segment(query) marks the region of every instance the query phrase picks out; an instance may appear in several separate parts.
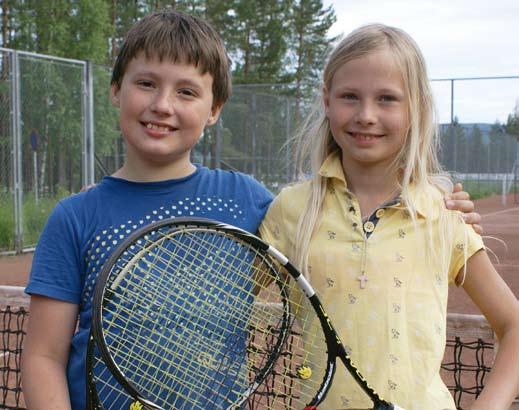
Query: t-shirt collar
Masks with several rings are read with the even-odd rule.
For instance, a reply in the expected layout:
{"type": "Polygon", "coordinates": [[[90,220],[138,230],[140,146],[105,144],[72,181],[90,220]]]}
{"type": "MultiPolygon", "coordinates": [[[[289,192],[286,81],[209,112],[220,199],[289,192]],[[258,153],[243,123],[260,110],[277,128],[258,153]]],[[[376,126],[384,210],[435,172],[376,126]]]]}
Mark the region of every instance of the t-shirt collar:
{"type": "MultiPolygon", "coordinates": [[[[331,153],[327,157],[319,170],[318,174],[325,178],[336,179],[343,182],[345,187],[347,188],[347,184],[341,160],[340,150],[336,150],[331,153]]],[[[418,189],[414,184],[409,187],[410,200],[415,204],[417,215],[424,218],[431,217],[435,217],[438,213],[432,205],[436,201],[431,201],[429,196],[424,194],[423,190],[418,189]]],[[[432,189],[428,186],[424,191],[431,193],[432,189]]],[[[403,205],[401,203],[396,207],[403,209],[403,205]]]]}

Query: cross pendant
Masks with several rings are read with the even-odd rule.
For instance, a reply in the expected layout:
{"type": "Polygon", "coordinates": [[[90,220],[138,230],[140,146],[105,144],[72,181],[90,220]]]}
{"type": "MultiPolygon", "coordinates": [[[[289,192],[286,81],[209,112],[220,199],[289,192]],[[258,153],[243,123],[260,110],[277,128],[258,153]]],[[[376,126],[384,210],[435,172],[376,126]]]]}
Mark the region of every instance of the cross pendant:
{"type": "Polygon", "coordinates": [[[357,277],[357,279],[360,283],[360,287],[361,289],[365,289],[366,287],[366,283],[368,280],[368,278],[363,271],[361,275],[357,277]]]}

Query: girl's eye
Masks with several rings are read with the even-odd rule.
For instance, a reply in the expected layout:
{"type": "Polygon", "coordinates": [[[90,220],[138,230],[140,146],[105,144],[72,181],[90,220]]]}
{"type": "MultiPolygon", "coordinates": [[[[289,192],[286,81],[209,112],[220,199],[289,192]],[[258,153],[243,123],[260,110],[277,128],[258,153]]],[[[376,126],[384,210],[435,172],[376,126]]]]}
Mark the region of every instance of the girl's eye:
{"type": "Polygon", "coordinates": [[[358,97],[354,94],[352,93],[345,93],[342,97],[343,99],[348,100],[356,100],[357,98],[358,97]]]}
{"type": "Polygon", "coordinates": [[[382,95],[380,98],[381,101],[384,102],[392,102],[397,100],[398,99],[394,96],[390,95],[382,95]]]}

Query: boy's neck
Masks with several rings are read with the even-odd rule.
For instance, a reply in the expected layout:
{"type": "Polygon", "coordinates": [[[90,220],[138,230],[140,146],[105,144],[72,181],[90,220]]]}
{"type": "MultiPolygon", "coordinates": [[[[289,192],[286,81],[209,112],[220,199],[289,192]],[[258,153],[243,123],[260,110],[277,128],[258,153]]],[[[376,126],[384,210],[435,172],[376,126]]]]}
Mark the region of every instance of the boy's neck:
{"type": "Polygon", "coordinates": [[[129,161],[125,161],[124,165],[111,176],[134,182],[155,182],[173,179],[179,179],[190,175],[195,172],[196,168],[190,161],[178,162],[174,162],[162,165],[163,164],[141,164],[137,166],[129,161]]]}

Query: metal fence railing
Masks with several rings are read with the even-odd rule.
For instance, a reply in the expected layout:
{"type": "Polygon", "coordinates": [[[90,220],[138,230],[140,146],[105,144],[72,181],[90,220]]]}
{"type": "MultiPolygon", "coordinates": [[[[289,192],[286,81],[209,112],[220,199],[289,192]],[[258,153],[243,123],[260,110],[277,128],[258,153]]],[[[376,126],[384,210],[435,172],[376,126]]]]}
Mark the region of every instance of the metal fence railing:
{"type": "MultiPolygon", "coordinates": [[[[34,247],[49,213],[59,199],[117,170],[123,163],[124,145],[120,136],[117,111],[110,103],[109,94],[111,68],[86,62],[0,48],[0,253],[18,253],[34,247]]],[[[490,187],[498,193],[503,185],[499,175],[506,175],[508,189],[517,188],[519,150],[516,136],[508,134],[504,126],[508,114],[512,112],[515,100],[519,95],[519,76],[483,79],[453,79],[432,81],[433,88],[439,108],[443,149],[440,153],[442,163],[460,179],[473,195],[490,187]]],[[[193,160],[207,166],[237,170],[251,174],[274,192],[294,178],[294,173],[290,140],[296,128],[296,100],[287,94],[290,88],[271,85],[236,85],[217,125],[205,130],[193,153],[193,160]]]]}

